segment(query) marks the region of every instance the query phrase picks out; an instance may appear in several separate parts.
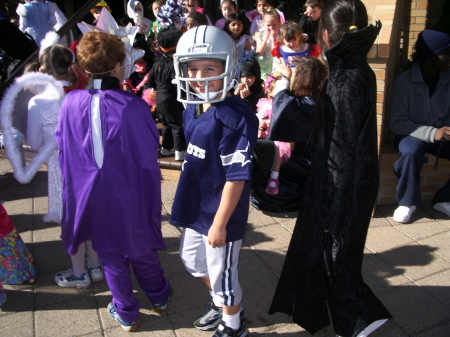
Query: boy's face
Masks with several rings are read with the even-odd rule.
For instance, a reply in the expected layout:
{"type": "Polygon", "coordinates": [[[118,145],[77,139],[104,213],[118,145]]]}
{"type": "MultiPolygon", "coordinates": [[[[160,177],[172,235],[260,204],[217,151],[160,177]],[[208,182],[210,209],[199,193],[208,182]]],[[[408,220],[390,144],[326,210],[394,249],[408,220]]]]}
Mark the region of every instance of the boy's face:
{"type": "Polygon", "coordinates": [[[152,6],[152,10],[155,17],[156,17],[159,12],[161,12],[161,8],[162,6],[158,3],[153,3],[152,6]]]}
{"type": "Polygon", "coordinates": [[[291,40],[287,40],[283,39],[283,44],[288,48],[294,50],[300,46],[301,42],[301,40],[302,36],[300,35],[295,38],[296,39],[291,40]]]}
{"type": "Polygon", "coordinates": [[[190,61],[187,65],[189,78],[195,78],[200,80],[194,82],[190,82],[190,87],[198,94],[206,94],[206,83],[208,83],[208,88],[209,92],[220,92],[217,96],[211,99],[216,99],[221,97],[222,93],[223,85],[223,79],[214,80],[206,82],[199,79],[205,78],[209,78],[218,76],[224,73],[224,65],[222,61],[212,60],[207,59],[207,60],[190,61]]]}
{"type": "Polygon", "coordinates": [[[248,86],[246,87],[251,87],[255,82],[256,81],[256,77],[254,76],[242,76],[241,79],[241,83],[245,84],[248,86]]]}
{"type": "Polygon", "coordinates": [[[306,11],[303,13],[310,17],[312,21],[315,21],[319,19],[321,14],[321,8],[317,7],[315,7],[307,6],[306,11]]]}
{"type": "Polygon", "coordinates": [[[188,30],[195,27],[199,26],[199,25],[198,21],[192,18],[188,17],[186,20],[186,22],[187,30],[188,30]]]}
{"type": "Polygon", "coordinates": [[[257,2],[257,9],[258,13],[262,15],[264,13],[269,9],[272,8],[265,0],[261,0],[257,2]]]}
{"type": "Polygon", "coordinates": [[[222,13],[224,17],[224,18],[228,18],[229,15],[236,13],[236,11],[235,7],[228,2],[226,3],[224,3],[221,7],[222,13]]]}

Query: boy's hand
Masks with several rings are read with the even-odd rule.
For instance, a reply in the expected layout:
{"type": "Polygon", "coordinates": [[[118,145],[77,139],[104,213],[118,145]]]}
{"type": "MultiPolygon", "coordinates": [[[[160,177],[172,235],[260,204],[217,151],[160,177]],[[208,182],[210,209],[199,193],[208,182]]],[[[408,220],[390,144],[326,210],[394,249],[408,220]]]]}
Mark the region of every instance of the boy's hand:
{"type": "Polygon", "coordinates": [[[213,248],[219,248],[225,246],[226,242],[226,228],[227,227],[223,226],[216,225],[213,223],[208,232],[208,242],[212,247],[213,248]]]}

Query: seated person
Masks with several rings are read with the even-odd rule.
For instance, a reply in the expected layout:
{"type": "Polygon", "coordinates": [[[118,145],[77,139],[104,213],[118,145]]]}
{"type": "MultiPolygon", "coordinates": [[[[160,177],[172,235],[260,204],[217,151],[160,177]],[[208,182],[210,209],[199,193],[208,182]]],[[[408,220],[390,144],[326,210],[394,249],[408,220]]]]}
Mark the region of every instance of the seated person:
{"type": "MultiPolygon", "coordinates": [[[[422,202],[420,191],[420,175],[422,167],[428,161],[425,155],[429,153],[440,158],[450,159],[450,74],[449,70],[450,42],[450,36],[444,33],[432,30],[425,30],[419,34],[415,49],[415,54],[412,68],[399,76],[394,87],[390,126],[394,135],[394,147],[399,150],[401,157],[394,163],[394,172],[399,178],[396,198],[399,206],[394,213],[393,218],[396,222],[407,223],[416,209],[422,202]]],[[[450,216],[450,180],[442,188],[437,191],[432,202],[433,208],[450,216]]]]}

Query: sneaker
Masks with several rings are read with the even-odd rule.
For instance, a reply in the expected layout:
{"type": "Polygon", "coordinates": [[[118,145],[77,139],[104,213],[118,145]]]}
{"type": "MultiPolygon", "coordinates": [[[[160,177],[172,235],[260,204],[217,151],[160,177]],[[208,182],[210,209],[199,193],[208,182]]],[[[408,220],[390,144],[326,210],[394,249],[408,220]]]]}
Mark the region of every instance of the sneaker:
{"type": "Polygon", "coordinates": [[[165,156],[169,156],[174,154],[176,152],[172,149],[170,150],[163,148],[161,148],[161,155],[165,156]]]}
{"type": "Polygon", "coordinates": [[[115,306],[111,301],[108,305],[107,309],[111,318],[115,320],[120,324],[123,329],[129,332],[131,332],[135,331],[140,327],[139,322],[128,323],[122,320],[116,310],[115,306]]]}
{"type": "Polygon", "coordinates": [[[450,202],[444,202],[440,203],[437,203],[433,205],[433,208],[438,211],[443,213],[450,217],[450,202]]]}
{"type": "Polygon", "coordinates": [[[241,318],[241,325],[238,330],[234,330],[225,325],[226,324],[222,321],[218,324],[217,328],[212,337],[243,337],[248,336],[248,331],[245,326],[244,323],[244,319],[241,318]]]}
{"type": "Polygon", "coordinates": [[[173,289],[169,282],[169,295],[167,299],[163,301],[155,303],[152,303],[152,311],[156,312],[157,313],[161,313],[165,311],[168,305],[168,302],[171,297],[173,293],[173,289]]]}
{"type": "Polygon", "coordinates": [[[206,331],[211,330],[217,327],[221,321],[223,312],[222,308],[215,306],[212,300],[208,305],[207,309],[201,316],[197,317],[193,323],[194,327],[200,330],[206,331]]]}
{"type": "Polygon", "coordinates": [[[383,320],[378,320],[374,322],[369,325],[362,331],[356,336],[358,337],[365,337],[369,336],[369,335],[380,327],[387,322],[387,319],[381,319],[383,320]]]}
{"type": "Polygon", "coordinates": [[[88,272],[92,282],[97,282],[102,281],[104,277],[104,274],[101,263],[98,267],[92,268],[94,267],[88,268],[88,272]]]}
{"type": "Polygon", "coordinates": [[[416,206],[399,206],[395,211],[393,215],[394,222],[395,221],[401,223],[406,223],[410,221],[411,216],[416,210],[416,206]]]}
{"type": "Polygon", "coordinates": [[[178,161],[184,161],[186,155],[186,151],[175,151],[175,160],[178,161]]]}
{"type": "Polygon", "coordinates": [[[277,179],[269,178],[265,192],[267,194],[272,195],[276,195],[278,194],[278,190],[279,180],[277,179]]]}
{"type": "Polygon", "coordinates": [[[90,286],[91,282],[87,273],[88,272],[86,272],[82,274],[78,277],[74,275],[71,268],[70,269],[60,272],[55,275],[55,282],[56,282],[58,286],[63,287],[82,288],[82,289],[86,288],[90,286]]]}

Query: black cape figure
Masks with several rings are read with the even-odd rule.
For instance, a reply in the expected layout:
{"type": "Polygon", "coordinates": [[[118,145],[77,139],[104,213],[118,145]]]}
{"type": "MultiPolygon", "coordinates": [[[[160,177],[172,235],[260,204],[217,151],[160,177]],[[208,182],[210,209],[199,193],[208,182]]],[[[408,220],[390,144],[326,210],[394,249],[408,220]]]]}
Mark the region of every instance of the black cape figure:
{"type": "Polygon", "coordinates": [[[253,163],[251,203],[256,208],[264,212],[278,213],[286,215],[292,212],[298,212],[301,201],[312,160],[313,152],[310,141],[315,113],[316,103],[314,99],[307,96],[299,98],[289,95],[287,90],[282,90],[273,97],[272,119],[268,139],[258,139],[254,154],[253,163]],[[269,195],[265,191],[275,160],[275,146],[274,141],[294,142],[294,148],[291,156],[287,162],[281,165],[279,179],[279,193],[275,195],[269,195]]]}
{"type": "Polygon", "coordinates": [[[354,337],[374,321],[391,318],[390,314],[364,282],[361,273],[364,247],[373,208],[375,204],[379,181],[376,120],[376,78],[366,60],[367,54],[375,40],[382,25],[378,22],[376,27],[370,25],[358,31],[345,33],[339,42],[325,53],[329,66],[329,79],[323,104],[326,118],[324,150],[316,152],[305,189],[304,197],[279,281],[269,313],[281,312],[291,315],[293,321],[313,334],[331,323],[338,336],[354,337]]]}

